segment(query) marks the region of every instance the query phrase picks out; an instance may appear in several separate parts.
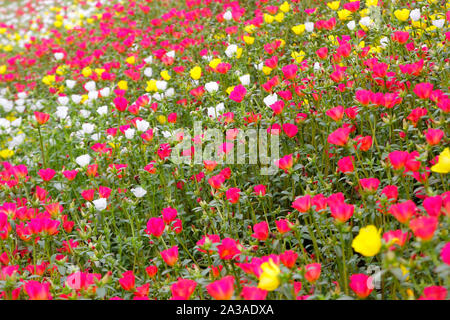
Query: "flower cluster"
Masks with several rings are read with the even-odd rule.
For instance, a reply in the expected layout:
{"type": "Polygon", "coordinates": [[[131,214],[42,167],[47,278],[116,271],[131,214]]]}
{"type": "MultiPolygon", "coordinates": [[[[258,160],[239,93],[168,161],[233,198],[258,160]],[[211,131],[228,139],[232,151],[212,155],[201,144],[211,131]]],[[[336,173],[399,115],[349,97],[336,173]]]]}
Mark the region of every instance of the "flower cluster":
{"type": "Polygon", "coordinates": [[[221,299],[448,299],[450,260],[450,125],[449,73],[450,3],[436,0],[418,1],[347,0],[337,1],[279,0],[151,0],[109,1],[79,0],[62,7],[55,0],[38,1],[24,0],[10,3],[0,10],[0,299],[21,299],[221,299]],[[252,162],[252,148],[261,141],[249,142],[241,135],[250,129],[261,130],[279,143],[274,163],[252,162]],[[208,128],[224,134],[217,148],[210,150],[208,128]],[[242,158],[231,161],[238,149],[242,158]],[[272,164],[274,171],[261,172],[272,164]]]}

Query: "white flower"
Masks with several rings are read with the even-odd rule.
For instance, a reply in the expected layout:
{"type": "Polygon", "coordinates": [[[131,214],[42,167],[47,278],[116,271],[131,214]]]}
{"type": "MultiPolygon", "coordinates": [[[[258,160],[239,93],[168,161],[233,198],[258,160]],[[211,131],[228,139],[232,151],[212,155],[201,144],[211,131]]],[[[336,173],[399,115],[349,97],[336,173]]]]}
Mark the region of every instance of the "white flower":
{"type": "Polygon", "coordinates": [[[99,91],[102,97],[108,97],[110,94],[110,88],[108,87],[106,87],[99,90],[99,91]]]}
{"type": "Polygon", "coordinates": [[[226,11],[223,15],[224,20],[227,20],[228,21],[232,19],[232,13],[230,11],[226,11]]]}
{"type": "Polygon", "coordinates": [[[17,107],[15,108],[19,113],[23,113],[25,110],[25,106],[23,105],[19,106],[15,106],[17,107]]]}
{"type": "Polygon", "coordinates": [[[86,166],[90,163],[91,157],[87,154],[79,156],[75,159],[76,163],[81,167],[85,167],[86,166]]]}
{"type": "Polygon", "coordinates": [[[134,197],[140,198],[144,196],[147,192],[146,190],[139,186],[138,187],[131,189],[131,192],[136,196],[134,197]]]}
{"type": "Polygon", "coordinates": [[[66,86],[70,89],[71,89],[76,85],[76,81],[72,80],[66,80],[66,86]]]}
{"type": "Polygon", "coordinates": [[[433,20],[432,22],[433,26],[434,26],[439,29],[440,29],[444,26],[445,20],[443,19],[439,19],[437,20],[433,20]]]}
{"type": "Polygon", "coordinates": [[[90,100],[94,100],[98,98],[98,91],[90,91],[88,94],[89,101],[90,100]]]}
{"type": "Polygon", "coordinates": [[[97,113],[100,115],[106,115],[108,111],[108,107],[105,105],[103,106],[102,106],[98,108],[97,109],[97,113]]]}
{"type": "Polygon", "coordinates": [[[266,96],[263,101],[264,101],[265,105],[269,107],[273,104],[278,101],[278,98],[276,93],[274,93],[274,94],[266,96]]]}
{"type": "Polygon", "coordinates": [[[107,206],[107,202],[105,198],[99,198],[101,199],[94,200],[93,203],[95,207],[98,211],[103,211],[107,206]]]}
{"type": "Polygon", "coordinates": [[[123,133],[125,133],[125,137],[128,139],[132,139],[134,137],[135,133],[136,130],[131,128],[129,128],[123,133]]]}
{"type": "Polygon", "coordinates": [[[347,24],[348,29],[350,30],[354,30],[356,26],[355,20],[354,22],[353,20],[348,23],[347,24]]]}
{"type": "Polygon", "coordinates": [[[384,37],[380,39],[380,43],[381,47],[386,47],[388,45],[389,41],[390,40],[386,37],[384,37]]]}
{"type": "Polygon", "coordinates": [[[314,23],[312,22],[305,22],[305,30],[309,32],[312,32],[314,29],[314,23]]]}
{"type": "Polygon", "coordinates": [[[168,52],[167,51],[166,56],[173,58],[175,57],[175,51],[173,50],[168,52]]]}
{"type": "Polygon", "coordinates": [[[144,61],[145,63],[150,64],[153,62],[153,58],[154,57],[150,56],[144,59],[144,61]]]}
{"type": "Polygon", "coordinates": [[[162,91],[166,90],[167,86],[167,82],[165,81],[161,81],[163,80],[159,81],[159,79],[157,82],[156,80],[156,85],[157,89],[162,90],[162,91]]]}
{"type": "Polygon", "coordinates": [[[56,115],[58,118],[63,119],[67,117],[68,111],[68,107],[64,106],[58,106],[57,108],[56,115]]]}
{"type": "Polygon", "coordinates": [[[136,127],[138,132],[144,132],[148,129],[150,124],[149,123],[148,121],[144,120],[137,120],[136,123],[136,127]]]}
{"type": "Polygon", "coordinates": [[[415,9],[410,12],[410,16],[411,20],[416,21],[420,20],[421,14],[420,9],[415,9]]]}
{"type": "Polygon", "coordinates": [[[369,27],[373,26],[374,22],[373,21],[370,17],[366,16],[361,19],[359,23],[363,26],[368,27],[369,27]]]}
{"type": "Polygon", "coordinates": [[[101,135],[98,133],[94,133],[96,134],[91,135],[91,139],[95,141],[98,141],[99,140],[101,135]]]}
{"type": "Polygon", "coordinates": [[[228,57],[232,57],[236,52],[238,47],[236,46],[238,45],[232,44],[230,45],[229,45],[225,51],[225,53],[227,56],[228,57]]]}
{"type": "Polygon", "coordinates": [[[91,112],[87,110],[83,109],[79,111],[82,117],[87,118],[90,116],[91,112]]]}
{"type": "Polygon", "coordinates": [[[91,134],[93,131],[95,127],[93,124],[89,123],[84,123],[82,126],[82,131],[86,134],[91,134]]]}
{"type": "Polygon", "coordinates": [[[15,127],[19,127],[21,125],[22,119],[23,118],[19,118],[15,119],[15,120],[11,122],[11,126],[15,127]]]}
{"type": "Polygon", "coordinates": [[[87,91],[94,91],[96,88],[96,83],[94,81],[90,81],[86,83],[85,86],[84,86],[87,91]]]}
{"type": "Polygon", "coordinates": [[[240,81],[242,85],[246,86],[250,84],[250,76],[251,75],[248,74],[244,75],[240,77],[239,78],[240,81]]]}
{"type": "Polygon", "coordinates": [[[62,97],[58,97],[58,99],[57,99],[60,104],[64,106],[68,104],[69,100],[70,99],[66,96],[60,96],[62,97]]]}
{"type": "Polygon", "coordinates": [[[18,98],[21,99],[25,99],[27,97],[27,93],[25,92],[21,92],[17,94],[18,98]]]}
{"type": "Polygon", "coordinates": [[[225,109],[224,104],[222,103],[220,103],[214,107],[209,107],[207,110],[209,118],[210,117],[214,118],[214,119],[222,113],[225,109]]]}
{"type": "Polygon", "coordinates": [[[314,71],[318,71],[322,68],[321,67],[319,62],[315,62],[313,67],[314,71]]]}
{"type": "Polygon", "coordinates": [[[264,65],[264,62],[262,62],[258,64],[254,64],[255,69],[259,71],[261,71],[264,65]]]}
{"type": "Polygon", "coordinates": [[[55,59],[58,60],[62,60],[64,58],[64,54],[60,52],[58,52],[54,54],[55,59]]]}
{"type": "Polygon", "coordinates": [[[218,89],[219,88],[217,82],[209,82],[205,84],[205,88],[209,93],[214,92],[216,92],[218,89]]]}
{"type": "Polygon", "coordinates": [[[172,133],[168,131],[163,131],[161,132],[164,138],[168,138],[172,137],[172,133]]]}
{"type": "Polygon", "coordinates": [[[152,69],[151,67],[147,67],[146,69],[145,67],[144,74],[147,78],[148,77],[152,77],[152,69]]]}
{"type": "Polygon", "coordinates": [[[79,104],[81,102],[82,98],[82,96],[80,95],[72,95],[71,97],[72,101],[76,104],[79,104]]]}
{"type": "Polygon", "coordinates": [[[166,97],[170,97],[174,95],[175,93],[175,92],[174,88],[170,88],[165,91],[165,95],[166,97]]]}

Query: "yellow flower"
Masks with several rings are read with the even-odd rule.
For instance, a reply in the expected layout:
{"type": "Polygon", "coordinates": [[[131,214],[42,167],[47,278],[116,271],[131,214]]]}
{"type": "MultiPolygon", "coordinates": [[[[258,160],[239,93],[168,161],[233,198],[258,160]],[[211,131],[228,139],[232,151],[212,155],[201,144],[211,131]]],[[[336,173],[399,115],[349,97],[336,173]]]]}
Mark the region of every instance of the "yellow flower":
{"type": "Polygon", "coordinates": [[[274,17],[277,22],[282,22],[284,19],[284,13],[282,12],[280,12],[274,17]]]}
{"type": "Polygon", "coordinates": [[[0,68],[0,74],[4,74],[6,72],[7,68],[7,66],[5,65],[1,65],[0,68]]]}
{"type": "Polygon", "coordinates": [[[290,4],[286,1],[281,5],[279,6],[281,7],[279,7],[282,12],[287,13],[290,9],[290,4]]]}
{"type": "Polygon", "coordinates": [[[228,87],[226,90],[226,91],[228,95],[233,91],[235,86],[230,86],[232,87],[228,87]]]}
{"type": "Polygon", "coordinates": [[[190,70],[190,75],[192,79],[196,80],[200,79],[202,71],[202,69],[198,66],[196,66],[190,70]]]}
{"type": "Polygon", "coordinates": [[[62,21],[56,21],[55,20],[54,25],[56,28],[60,28],[63,24],[62,21]]]}
{"type": "Polygon", "coordinates": [[[171,78],[171,76],[170,76],[168,71],[166,70],[162,70],[160,74],[162,78],[166,81],[169,81],[171,78]]]}
{"type": "Polygon", "coordinates": [[[166,121],[166,117],[163,115],[159,115],[158,117],[157,115],[157,120],[160,124],[164,124],[166,121]]]}
{"type": "Polygon", "coordinates": [[[119,81],[118,84],[119,89],[123,90],[127,90],[128,88],[127,81],[123,80],[121,81],[119,81]]]}
{"type": "Polygon", "coordinates": [[[12,157],[14,155],[14,151],[8,149],[4,149],[0,151],[0,157],[3,157],[1,158],[6,159],[12,157]]]}
{"type": "Polygon", "coordinates": [[[327,3],[327,5],[330,9],[335,11],[339,8],[340,4],[340,1],[335,1],[327,3]]]}
{"type": "Polygon", "coordinates": [[[244,31],[251,34],[252,33],[253,33],[256,27],[255,25],[251,24],[249,25],[247,25],[244,29],[244,31]]]}
{"type": "Polygon", "coordinates": [[[378,0],[366,0],[366,7],[377,6],[378,4],[378,0]]]}
{"type": "Polygon", "coordinates": [[[401,10],[399,9],[395,10],[394,13],[395,17],[399,20],[401,21],[405,21],[408,20],[410,12],[410,10],[406,9],[406,8],[401,10]]]}
{"type": "Polygon", "coordinates": [[[449,173],[450,171],[450,147],[449,149],[448,147],[444,149],[439,156],[438,161],[439,162],[431,167],[431,171],[439,173],[449,173]]]}
{"type": "Polygon", "coordinates": [[[258,288],[261,289],[269,291],[273,291],[273,290],[277,289],[280,284],[279,276],[280,272],[280,270],[278,266],[274,263],[272,259],[270,259],[269,262],[264,262],[266,263],[261,264],[261,268],[263,271],[259,278],[258,288]]]}
{"type": "Polygon", "coordinates": [[[213,69],[215,69],[218,65],[219,64],[221,63],[221,59],[217,58],[213,59],[212,59],[209,64],[209,66],[213,69]]]}
{"type": "Polygon", "coordinates": [[[92,71],[90,67],[86,67],[82,69],[82,73],[84,77],[88,77],[92,75],[92,71]]]}
{"type": "Polygon", "coordinates": [[[305,25],[304,24],[300,24],[300,25],[293,26],[291,29],[296,35],[300,35],[300,34],[304,33],[305,29],[305,25]]]}
{"type": "Polygon", "coordinates": [[[264,16],[264,22],[269,24],[273,22],[274,21],[274,17],[271,15],[264,13],[263,18],[264,16]]]}
{"type": "Polygon", "coordinates": [[[145,92],[149,92],[153,91],[156,92],[158,90],[156,84],[156,80],[154,79],[149,80],[151,81],[147,81],[147,86],[145,90],[147,91],[145,92]]]}
{"type": "Polygon", "coordinates": [[[99,77],[103,74],[103,72],[107,71],[106,70],[102,68],[95,68],[94,71],[99,77]]]}
{"type": "Polygon", "coordinates": [[[263,66],[262,70],[265,75],[269,75],[271,73],[272,69],[270,67],[264,66],[263,66]]]}
{"type": "Polygon", "coordinates": [[[50,86],[55,80],[55,75],[47,75],[42,78],[42,82],[47,85],[50,86]]]}
{"type": "Polygon", "coordinates": [[[243,38],[244,42],[248,45],[252,45],[254,43],[255,39],[254,37],[248,36],[243,36],[243,38]]]}
{"type": "Polygon", "coordinates": [[[133,56],[129,56],[125,61],[129,64],[133,65],[136,61],[135,57],[133,56]]]}
{"type": "Polygon", "coordinates": [[[236,57],[238,60],[241,56],[243,52],[243,49],[238,47],[236,51],[236,57]]]}
{"type": "Polygon", "coordinates": [[[305,56],[306,55],[304,51],[299,51],[301,52],[292,52],[291,57],[296,60],[297,64],[298,63],[302,62],[305,56]]]}
{"type": "Polygon", "coordinates": [[[352,12],[348,10],[344,9],[342,10],[340,10],[336,13],[338,13],[338,18],[343,21],[348,19],[351,16],[352,12]]]}
{"type": "Polygon", "coordinates": [[[376,255],[380,250],[382,244],[380,234],[381,230],[377,230],[377,229],[374,225],[370,225],[360,229],[360,230],[358,235],[353,239],[352,245],[353,249],[364,256],[368,257],[376,255]]]}

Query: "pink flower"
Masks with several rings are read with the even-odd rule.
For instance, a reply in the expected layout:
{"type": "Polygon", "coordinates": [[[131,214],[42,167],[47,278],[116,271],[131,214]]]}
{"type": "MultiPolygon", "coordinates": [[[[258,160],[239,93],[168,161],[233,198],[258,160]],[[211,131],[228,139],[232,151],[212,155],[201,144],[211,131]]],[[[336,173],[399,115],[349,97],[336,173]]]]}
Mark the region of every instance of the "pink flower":
{"type": "Polygon", "coordinates": [[[148,220],[147,227],[145,232],[150,235],[152,235],[156,237],[160,237],[164,232],[165,227],[164,220],[161,218],[153,217],[148,220]]]}
{"type": "Polygon", "coordinates": [[[349,286],[355,293],[359,298],[365,298],[370,295],[370,294],[373,290],[372,277],[368,276],[364,274],[355,274],[350,277],[350,282],[349,286]]]}
{"type": "Polygon", "coordinates": [[[214,299],[219,300],[230,300],[234,293],[234,282],[235,280],[233,276],[227,276],[210,284],[206,286],[206,288],[208,292],[214,299]]]}
{"type": "Polygon", "coordinates": [[[264,221],[259,223],[258,223],[253,226],[254,234],[253,232],[252,237],[257,239],[261,241],[266,241],[269,235],[269,229],[268,225],[266,221],[264,221]]]}
{"type": "Polygon", "coordinates": [[[290,138],[294,137],[298,132],[298,127],[294,124],[286,123],[282,126],[284,133],[290,138]]]}
{"type": "Polygon", "coordinates": [[[239,201],[240,195],[241,190],[238,188],[229,188],[226,192],[226,197],[229,202],[233,204],[237,203],[239,201]]]}
{"type": "Polygon", "coordinates": [[[161,251],[160,254],[165,263],[169,266],[174,266],[178,260],[178,246],[172,246],[171,248],[161,251]]]}
{"type": "Polygon", "coordinates": [[[48,168],[46,169],[41,169],[38,171],[38,175],[40,176],[42,180],[46,181],[50,181],[55,175],[56,174],[55,170],[48,168]]]}
{"type": "Polygon", "coordinates": [[[237,85],[230,94],[229,98],[234,101],[239,103],[240,102],[243,100],[247,92],[246,88],[242,85],[237,85]]]}
{"type": "Polygon", "coordinates": [[[119,283],[124,290],[129,291],[133,290],[135,287],[135,277],[133,271],[129,270],[129,271],[124,272],[121,279],[119,279],[119,283]]]}
{"type": "Polygon", "coordinates": [[[27,281],[23,286],[23,288],[25,292],[30,298],[30,300],[51,300],[52,298],[49,288],[50,288],[50,283],[41,283],[37,281],[33,280],[29,281],[27,281]]]}

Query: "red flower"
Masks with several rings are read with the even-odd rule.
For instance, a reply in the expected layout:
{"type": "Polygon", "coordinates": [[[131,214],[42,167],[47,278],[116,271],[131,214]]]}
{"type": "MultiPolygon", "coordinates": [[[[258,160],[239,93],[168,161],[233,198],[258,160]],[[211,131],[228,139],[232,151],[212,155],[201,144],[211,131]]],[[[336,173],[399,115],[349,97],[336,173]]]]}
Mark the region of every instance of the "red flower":
{"type": "Polygon", "coordinates": [[[172,246],[171,248],[161,251],[160,254],[165,263],[169,266],[174,266],[178,260],[178,246],[172,246]]]}
{"type": "Polygon", "coordinates": [[[291,231],[292,224],[286,219],[281,219],[275,221],[278,232],[279,232],[282,234],[286,233],[290,231],[291,231]]]}
{"type": "Polygon", "coordinates": [[[119,279],[119,282],[121,286],[124,290],[129,291],[133,290],[135,287],[135,277],[133,271],[129,270],[129,271],[124,272],[121,279],[119,279]]]}
{"type": "Polygon", "coordinates": [[[254,186],[254,194],[258,196],[265,196],[266,192],[266,188],[268,188],[264,185],[261,184],[259,185],[254,186]]]}
{"type": "Polygon", "coordinates": [[[364,192],[369,193],[375,193],[380,183],[379,179],[375,178],[367,178],[365,179],[360,179],[359,181],[362,188],[364,192]]]}
{"type": "Polygon", "coordinates": [[[267,296],[268,292],[268,291],[254,287],[244,286],[242,289],[241,296],[242,296],[244,300],[265,300],[267,296]]]}
{"type": "Polygon", "coordinates": [[[365,298],[370,295],[370,294],[373,290],[373,278],[364,274],[355,274],[350,277],[350,282],[349,286],[355,293],[359,298],[365,298]]]}
{"type": "Polygon", "coordinates": [[[439,144],[444,135],[444,132],[442,131],[443,130],[430,128],[426,131],[425,136],[426,140],[429,145],[433,146],[439,144]]]}
{"type": "Polygon", "coordinates": [[[337,164],[338,164],[338,170],[345,174],[350,173],[354,171],[354,162],[355,160],[353,156],[348,156],[339,160],[337,164]]]}
{"type": "Polygon", "coordinates": [[[419,299],[420,300],[446,300],[447,298],[447,290],[445,287],[439,286],[429,286],[424,289],[423,294],[419,299]]]}
{"type": "Polygon", "coordinates": [[[415,213],[417,209],[415,203],[410,200],[405,201],[405,202],[392,205],[389,209],[389,212],[401,223],[406,223],[415,213]]]}
{"type": "Polygon", "coordinates": [[[237,203],[239,201],[240,195],[241,190],[238,188],[229,188],[226,192],[226,197],[229,202],[233,204],[237,203]]]}
{"type": "Polygon", "coordinates": [[[37,111],[35,111],[34,114],[35,118],[39,125],[43,125],[44,124],[49,120],[50,116],[49,114],[44,113],[37,111]]]}
{"type": "Polygon", "coordinates": [[[342,223],[346,222],[347,221],[353,216],[354,210],[354,205],[348,204],[342,202],[332,205],[330,203],[330,209],[332,217],[336,219],[338,221],[342,223]]]}
{"type": "Polygon", "coordinates": [[[312,283],[319,279],[321,271],[321,264],[319,263],[312,263],[314,264],[309,264],[305,266],[305,276],[306,280],[312,283]]]}
{"type": "Polygon", "coordinates": [[[438,225],[438,219],[435,217],[421,217],[413,219],[409,222],[409,226],[412,230],[415,236],[423,241],[426,241],[431,240],[438,225]]]}
{"type": "Polygon", "coordinates": [[[304,213],[309,211],[311,207],[311,196],[309,195],[304,195],[306,196],[296,198],[292,204],[292,207],[299,211],[300,213],[304,213]]]}
{"type": "Polygon", "coordinates": [[[221,244],[217,246],[218,252],[221,259],[226,260],[230,260],[234,258],[241,253],[240,248],[239,250],[238,244],[234,239],[230,238],[224,238],[221,243],[221,244]]]}
{"type": "Polygon", "coordinates": [[[50,181],[55,175],[56,174],[55,170],[48,168],[46,169],[41,169],[38,171],[38,175],[40,176],[42,180],[46,181],[50,181]]]}
{"type": "Polygon", "coordinates": [[[32,281],[27,281],[23,286],[23,288],[25,292],[30,298],[30,300],[51,300],[52,298],[49,288],[50,288],[50,283],[41,283],[37,281],[31,280],[32,281]]]}
{"type": "Polygon", "coordinates": [[[253,226],[254,233],[251,236],[261,241],[263,241],[267,240],[269,233],[269,229],[268,225],[266,221],[265,221],[258,223],[253,226]]]}
{"type": "Polygon", "coordinates": [[[413,92],[421,99],[428,99],[430,96],[433,90],[433,84],[429,83],[420,83],[415,86],[413,92]]]}
{"type": "Polygon", "coordinates": [[[335,145],[342,146],[346,145],[349,137],[350,129],[351,128],[345,127],[336,130],[329,135],[327,141],[331,144],[335,145]]]}
{"type": "Polygon", "coordinates": [[[286,123],[282,126],[284,133],[290,138],[294,137],[298,132],[298,127],[294,124],[286,123]]]}
{"type": "Polygon", "coordinates": [[[288,250],[281,254],[280,255],[280,261],[288,268],[292,268],[295,264],[298,257],[298,254],[295,252],[291,250],[288,250]]]}
{"type": "Polygon", "coordinates": [[[243,100],[247,92],[247,89],[242,85],[237,85],[230,94],[229,98],[234,101],[239,103],[240,102],[243,100]]]}
{"type": "Polygon", "coordinates": [[[197,285],[197,284],[194,280],[178,278],[178,281],[172,284],[171,288],[172,296],[171,300],[189,300],[195,289],[197,285]]]}
{"type": "Polygon", "coordinates": [[[404,232],[401,230],[393,230],[395,231],[390,231],[386,232],[383,234],[383,238],[386,244],[391,244],[391,245],[388,250],[395,250],[396,246],[394,245],[397,245],[401,247],[403,247],[403,246],[409,238],[410,236],[409,232],[404,232]]]}
{"type": "Polygon", "coordinates": [[[152,235],[156,237],[160,237],[164,232],[165,227],[164,220],[161,218],[153,217],[148,220],[147,227],[145,232],[150,235],[152,235]]]}
{"type": "Polygon", "coordinates": [[[280,159],[275,161],[275,165],[286,172],[286,173],[292,168],[293,164],[293,158],[292,154],[288,155],[287,155],[280,159]]]}
{"type": "Polygon", "coordinates": [[[178,213],[176,209],[169,207],[165,208],[164,208],[161,213],[162,213],[164,223],[167,224],[169,224],[176,219],[178,213]]]}
{"type": "Polygon", "coordinates": [[[341,120],[342,120],[344,113],[344,107],[340,105],[326,111],[326,115],[333,119],[333,120],[337,122],[341,120]]]}
{"type": "Polygon", "coordinates": [[[214,299],[219,300],[230,300],[234,293],[234,282],[235,280],[233,276],[227,276],[210,284],[206,286],[206,288],[208,292],[214,299]]]}
{"type": "Polygon", "coordinates": [[[296,76],[297,71],[298,73],[298,66],[294,64],[290,64],[282,67],[282,71],[285,78],[286,79],[291,80],[289,79],[294,79],[296,76]]]}

